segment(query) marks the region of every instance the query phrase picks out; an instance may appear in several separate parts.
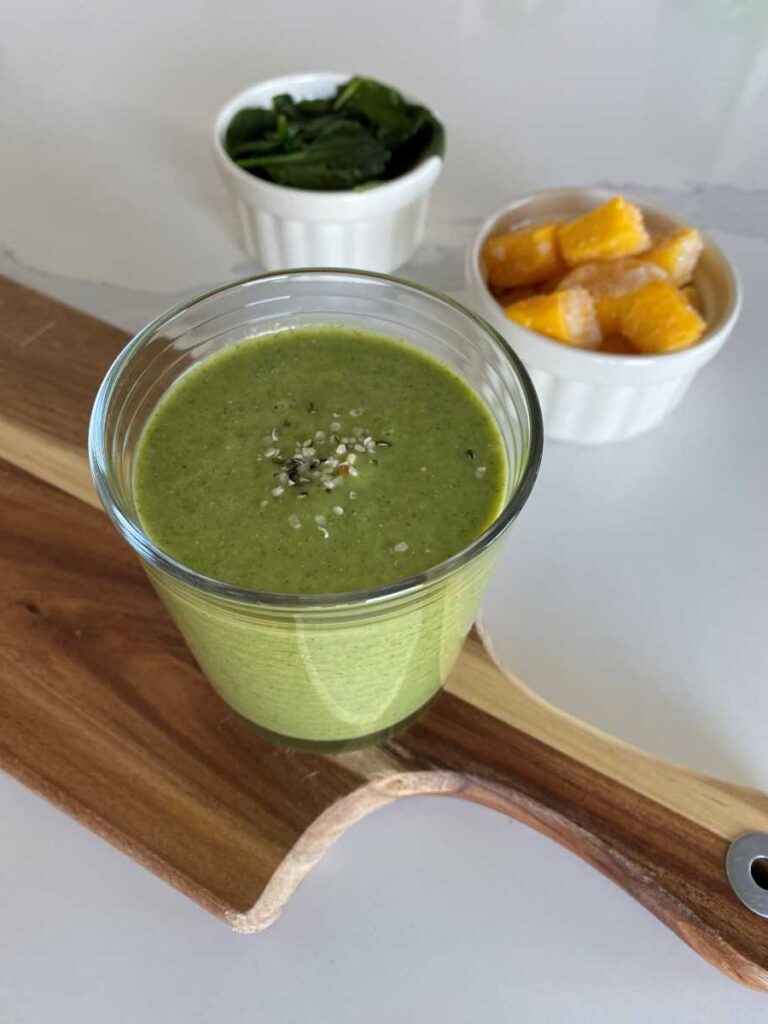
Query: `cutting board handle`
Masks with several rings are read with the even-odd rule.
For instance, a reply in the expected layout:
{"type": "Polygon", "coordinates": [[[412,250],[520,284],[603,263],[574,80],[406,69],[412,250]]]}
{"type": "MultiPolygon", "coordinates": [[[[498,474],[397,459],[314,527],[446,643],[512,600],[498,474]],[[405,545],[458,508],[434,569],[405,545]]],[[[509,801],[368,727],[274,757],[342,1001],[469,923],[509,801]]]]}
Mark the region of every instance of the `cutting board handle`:
{"type": "Polygon", "coordinates": [[[476,634],[468,640],[459,668],[450,689],[466,703],[462,711],[442,706],[401,740],[410,757],[429,753],[436,767],[461,773],[464,781],[457,795],[495,809],[548,835],[619,884],[715,966],[750,987],[768,990],[768,813],[768,794],[698,774],[644,753],[552,707],[499,667],[476,634]]]}
{"type": "Polygon", "coordinates": [[[425,794],[450,796],[478,803],[538,830],[582,858],[627,891],[719,970],[751,988],[768,991],[768,892],[760,869],[752,873],[754,858],[768,857],[768,794],[701,775],[654,757],[609,736],[548,704],[498,666],[476,632],[469,637],[448,686],[452,696],[443,695],[417,724],[382,747],[331,759],[370,778],[369,783],[332,805],[312,823],[280,865],[254,907],[246,913],[227,916],[232,926],[243,932],[260,931],[277,917],[300,882],[334,840],[362,817],[394,799],[425,794]]]}

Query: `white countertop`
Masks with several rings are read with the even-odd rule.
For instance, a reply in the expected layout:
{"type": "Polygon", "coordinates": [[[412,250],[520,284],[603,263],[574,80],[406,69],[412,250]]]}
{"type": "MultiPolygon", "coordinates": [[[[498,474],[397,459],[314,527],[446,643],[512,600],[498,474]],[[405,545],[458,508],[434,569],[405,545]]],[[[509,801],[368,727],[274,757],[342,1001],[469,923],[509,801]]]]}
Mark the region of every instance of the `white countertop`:
{"type": "MultiPolygon", "coordinates": [[[[768,262],[768,6],[760,0],[582,0],[392,0],[388,3],[179,0],[44,5],[6,0],[2,71],[1,272],[127,327],[135,328],[179,296],[253,270],[231,239],[224,195],[209,155],[209,125],[220,103],[252,80],[301,69],[356,69],[393,82],[438,108],[449,128],[448,164],[436,194],[426,244],[402,274],[456,294],[462,287],[462,249],[480,218],[514,195],[539,186],[601,183],[676,209],[712,233],[734,261],[746,292],[743,316],[722,354],[700,375],[681,407],[657,431],[623,445],[596,449],[547,444],[538,487],[512,533],[484,609],[499,652],[521,678],[559,706],[653,752],[740,782],[768,788],[766,608],[768,479],[764,300],[768,262]]],[[[0,1024],[267,1022],[271,1024],[378,1024],[423,1020],[450,1024],[764,1021],[768,1000],[725,979],[613,884],[543,837],[479,807],[431,798],[400,802],[359,823],[324,857],[274,927],[258,936],[238,937],[191,902],[9,778],[0,775],[0,1024]]]]}

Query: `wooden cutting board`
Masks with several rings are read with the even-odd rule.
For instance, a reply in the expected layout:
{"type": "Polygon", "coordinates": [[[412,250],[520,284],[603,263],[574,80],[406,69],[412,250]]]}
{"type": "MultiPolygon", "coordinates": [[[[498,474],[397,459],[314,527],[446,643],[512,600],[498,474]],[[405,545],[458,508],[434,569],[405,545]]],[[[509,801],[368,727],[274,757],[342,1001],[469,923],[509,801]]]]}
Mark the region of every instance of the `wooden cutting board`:
{"type": "Polygon", "coordinates": [[[124,333],[7,280],[0,279],[0,618],[0,765],[242,932],[261,930],[275,919],[298,884],[336,837],[363,815],[399,797],[433,793],[476,801],[528,824],[572,850],[629,892],[718,968],[747,985],[768,990],[768,922],[740,903],[729,886],[724,865],[729,842],[746,832],[768,832],[768,796],[659,761],[560,712],[496,667],[476,635],[470,637],[445,691],[413,729],[377,749],[329,757],[275,749],[238,721],[208,686],[143,576],[135,558],[97,506],[86,463],[86,430],[92,399],[106,368],[126,340],[124,333]]]}

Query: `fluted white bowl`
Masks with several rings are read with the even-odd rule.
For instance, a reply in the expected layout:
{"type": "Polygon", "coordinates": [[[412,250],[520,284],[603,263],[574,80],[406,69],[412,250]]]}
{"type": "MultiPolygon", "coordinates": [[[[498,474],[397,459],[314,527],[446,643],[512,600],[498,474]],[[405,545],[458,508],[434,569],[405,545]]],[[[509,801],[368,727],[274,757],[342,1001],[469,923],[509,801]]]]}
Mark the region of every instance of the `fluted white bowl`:
{"type": "Polygon", "coordinates": [[[423,239],[430,191],[439,177],[443,162],[439,156],[430,156],[398,178],[361,191],[316,191],[286,187],[257,177],[240,168],[227,154],[223,144],[229,122],[240,109],[253,106],[269,106],[273,97],[285,92],[297,99],[316,99],[331,95],[338,85],[353,77],[343,73],[303,73],[275,78],[251,86],[231,99],[217,115],[214,131],[214,156],[234,207],[242,248],[268,270],[327,266],[389,273],[407,261],[423,239]]]}
{"type": "MultiPolygon", "coordinates": [[[[526,365],[539,395],[546,434],[554,439],[593,444],[626,440],[656,426],[680,402],[700,369],[714,358],[730,334],[739,312],[742,291],[732,266],[717,245],[703,233],[704,247],[694,275],[708,326],[702,341],[690,348],[662,355],[625,355],[604,353],[568,346],[531,331],[506,318],[487,286],[481,248],[488,237],[532,222],[573,218],[603,203],[616,194],[602,189],[552,189],[525,196],[498,210],[484,223],[467,252],[466,273],[471,305],[503,335],[526,365]]],[[[670,231],[685,224],[675,214],[648,204],[638,203],[651,233],[670,231]]]]}

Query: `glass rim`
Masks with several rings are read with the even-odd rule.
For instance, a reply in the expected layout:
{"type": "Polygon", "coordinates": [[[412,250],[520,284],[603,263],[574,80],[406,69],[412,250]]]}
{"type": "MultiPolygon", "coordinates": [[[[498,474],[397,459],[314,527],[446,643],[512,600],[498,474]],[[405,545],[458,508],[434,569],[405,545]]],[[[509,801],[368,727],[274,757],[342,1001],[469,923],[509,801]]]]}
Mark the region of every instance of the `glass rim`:
{"type": "Polygon", "coordinates": [[[483,318],[447,295],[399,277],[382,273],[330,267],[306,267],[248,276],[199,293],[175,305],[151,321],[134,335],[113,361],[98,390],[89,422],[88,447],[90,470],[100,501],[116,528],[143,560],[178,581],[212,596],[255,606],[306,610],[375,602],[409,594],[448,577],[482,553],[513,522],[529,496],[539,471],[543,447],[543,422],[538,398],[530,377],[521,360],[498,331],[483,318]],[[403,287],[449,307],[479,327],[502,353],[511,367],[522,390],[530,423],[526,460],[521,477],[501,511],[483,533],[455,554],[419,573],[391,583],[352,591],[316,594],[292,594],[258,590],[225,583],[191,569],[162,550],[126,512],[113,484],[106,444],[106,417],[110,402],[123,371],[137,351],[178,315],[213,297],[258,281],[290,279],[308,275],[370,279],[403,287]]]}

